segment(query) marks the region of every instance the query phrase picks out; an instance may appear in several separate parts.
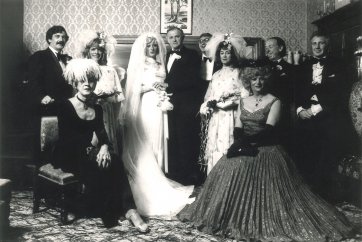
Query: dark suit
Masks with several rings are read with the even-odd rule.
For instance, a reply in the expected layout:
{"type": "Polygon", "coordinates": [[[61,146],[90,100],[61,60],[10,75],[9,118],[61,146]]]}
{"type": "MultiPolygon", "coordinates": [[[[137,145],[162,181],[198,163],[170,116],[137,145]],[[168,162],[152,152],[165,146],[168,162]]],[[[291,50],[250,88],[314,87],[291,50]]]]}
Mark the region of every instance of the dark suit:
{"type": "MultiPolygon", "coordinates": [[[[169,177],[184,184],[198,183],[200,174],[199,169],[197,164],[200,146],[200,140],[199,136],[200,130],[200,118],[198,114],[199,109],[203,100],[202,91],[199,75],[200,69],[200,58],[196,51],[182,47],[179,54],[181,58],[174,61],[172,66],[166,77],[166,82],[168,85],[167,92],[173,94],[170,101],[174,105],[174,109],[169,112],[169,128],[170,132],[169,155],[169,177]]],[[[167,63],[168,61],[171,53],[167,53],[167,63]]]]}
{"type": "Polygon", "coordinates": [[[299,169],[305,177],[318,192],[327,199],[335,199],[330,197],[335,193],[336,185],[335,181],[337,169],[337,162],[348,150],[353,138],[352,127],[349,122],[349,118],[347,106],[350,86],[350,80],[345,79],[345,72],[343,63],[331,57],[327,57],[320,60],[313,59],[304,63],[298,72],[298,76],[296,98],[296,108],[301,107],[305,109],[310,108],[312,104],[320,104],[323,110],[311,118],[306,120],[298,119],[297,128],[298,153],[297,160],[299,169]],[[313,65],[319,62],[323,67],[321,84],[316,85],[312,84],[313,78],[313,65]],[[318,101],[310,100],[313,95],[317,96],[318,101]]]}
{"type": "MultiPolygon", "coordinates": [[[[33,111],[33,115],[31,119],[34,123],[33,127],[34,129],[34,141],[35,151],[34,158],[36,161],[39,157],[40,145],[40,120],[41,116],[56,116],[57,114],[58,104],[72,96],[73,92],[72,86],[67,83],[63,76],[63,71],[58,59],[48,47],[47,49],[35,52],[29,59],[28,64],[27,76],[29,83],[29,92],[32,92],[29,96],[29,105],[33,111]],[[47,105],[41,105],[41,100],[47,95],[56,100],[52,103],[47,105]]],[[[67,56],[62,56],[62,60],[65,64],[67,56]]]]}
{"type": "Polygon", "coordinates": [[[289,154],[293,154],[293,141],[292,143],[293,136],[294,124],[296,117],[294,105],[295,79],[294,70],[294,66],[282,59],[278,62],[268,61],[272,68],[272,73],[271,80],[269,85],[269,89],[270,93],[274,95],[280,99],[282,103],[282,115],[279,127],[280,131],[280,142],[284,145],[287,150],[289,154]]]}
{"type": "MultiPolygon", "coordinates": [[[[72,96],[72,86],[68,84],[65,80],[63,76],[63,71],[61,66],[57,58],[53,52],[48,48],[47,49],[35,52],[30,58],[28,64],[28,78],[31,88],[33,95],[33,101],[39,105],[41,114],[44,115],[56,115],[55,108],[56,104],[72,96]],[[47,95],[51,97],[51,98],[55,99],[55,105],[47,106],[40,106],[42,99],[47,95]]],[[[63,63],[67,60],[62,59],[63,63]]]]}

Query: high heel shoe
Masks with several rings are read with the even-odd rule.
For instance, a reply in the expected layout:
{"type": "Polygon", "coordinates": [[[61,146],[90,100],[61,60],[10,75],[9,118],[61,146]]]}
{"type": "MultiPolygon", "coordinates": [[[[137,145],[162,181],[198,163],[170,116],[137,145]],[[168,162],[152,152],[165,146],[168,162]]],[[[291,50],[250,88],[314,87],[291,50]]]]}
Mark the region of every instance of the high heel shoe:
{"type": "Polygon", "coordinates": [[[131,209],[126,213],[125,217],[132,222],[135,227],[136,227],[139,232],[144,233],[148,233],[150,230],[147,224],[143,221],[138,212],[134,209],[131,209]]]}

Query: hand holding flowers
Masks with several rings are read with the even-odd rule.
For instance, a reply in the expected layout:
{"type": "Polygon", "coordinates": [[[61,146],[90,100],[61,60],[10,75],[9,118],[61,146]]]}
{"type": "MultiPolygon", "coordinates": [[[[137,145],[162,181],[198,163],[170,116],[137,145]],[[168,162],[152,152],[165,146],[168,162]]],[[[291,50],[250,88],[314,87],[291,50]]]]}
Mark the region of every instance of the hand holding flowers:
{"type": "Polygon", "coordinates": [[[200,109],[200,113],[203,115],[207,116],[209,115],[217,109],[227,109],[233,106],[235,100],[237,100],[240,98],[241,94],[240,92],[237,92],[233,93],[224,93],[223,96],[222,94],[218,100],[213,99],[203,103],[200,109]]]}
{"type": "Polygon", "coordinates": [[[153,89],[157,92],[158,91],[165,91],[168,85],[167,83],[161,82],[156,82],[152,84],[153,89]]]}
{"type": "Polygon", "coordinates": [[[158,95],[159,101],[157,106],[164,112],[167,111],[173,110],[173,106],[170,102],[169,100],[170,100],[169,96],[173,95],[172,94],[168,94],[166,91],[162,90],[157,90],[157,89],[155,90],[158,95]]]}

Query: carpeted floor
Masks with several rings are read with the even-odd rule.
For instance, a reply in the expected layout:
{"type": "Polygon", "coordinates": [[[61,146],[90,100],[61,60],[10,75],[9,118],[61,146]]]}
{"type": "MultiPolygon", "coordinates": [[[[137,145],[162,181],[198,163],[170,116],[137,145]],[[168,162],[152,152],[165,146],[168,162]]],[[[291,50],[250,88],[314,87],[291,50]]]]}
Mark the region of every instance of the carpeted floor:
{"type": "MultiPolygon", "coordinates": [[[[64,241],[126,241],[134,242],[143,241],[191,241],[195,242],[218,241],[234,241],[229,239],[225,239],[208,235],[200,232],[183,223],[176,220],[170,221],[151,219],[147,221],[151,230],[149,234],[140,234],[127,220],[123,221],[120,225],[110,229],[104,228],[100,219],[96,218],[90,219],[82,219],[76,220],[73,224],[64,226],[60,225],[57,211],[51,210],[43,211],[36,214],[32,214],[32,191],[14,191],[12,194],[10,224],[11,226],[8,233],[2,241],[64,241]]],[[[343,204],[338,208],[347,216],[349,220],[359,228],[361,228],[362,222],[362,210],[347,204],[343,204]]],[[[362,237],[358,235],[356,238],[345,240],[351,242],[362,241],[362,237]]]]}

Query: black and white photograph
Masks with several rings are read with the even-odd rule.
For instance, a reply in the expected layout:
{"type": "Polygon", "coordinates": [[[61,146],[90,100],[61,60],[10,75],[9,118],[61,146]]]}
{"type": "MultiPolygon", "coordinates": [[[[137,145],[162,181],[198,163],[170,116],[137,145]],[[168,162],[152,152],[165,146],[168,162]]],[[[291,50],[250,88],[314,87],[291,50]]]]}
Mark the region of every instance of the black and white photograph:
{"type": "Polygon", "coordinates": [[[0,0],[0,242],[29,241],[94,241],[225,242],[362,242],[362,0],[86,0],[0,0]]]}

